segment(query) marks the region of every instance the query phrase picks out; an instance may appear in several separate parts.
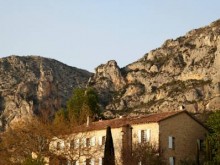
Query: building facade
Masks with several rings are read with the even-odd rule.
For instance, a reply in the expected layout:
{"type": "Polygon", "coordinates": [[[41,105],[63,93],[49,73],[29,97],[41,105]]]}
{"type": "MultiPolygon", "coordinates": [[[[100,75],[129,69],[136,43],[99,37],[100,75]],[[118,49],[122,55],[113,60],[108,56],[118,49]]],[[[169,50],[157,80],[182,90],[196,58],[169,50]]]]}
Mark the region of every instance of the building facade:
{"type": "MultiPolygon", "coordinates": [[[[201,141],[205,139],[205,137],[208,132],[205,126],[194,118],[186,111],[180,111],[176,112],[167,112],[147,115],[140,117],[125,117],[109,120],[102,120],[85,124],[76,128],[73,134],[53,139],[50,144],[50,150],[58,155],[62,155],[67,160],[66,164],[83,165],[102,165],[103,159],[106,130],[107,126],[111,127],[112,136],[115,150],[116,164],[123,164],[124,159],[129,159],[132,154],[132,149],[134,144],[139,144],[148,143],[153,145],[158,149],[158,153],[165,163],[171,165],[179,165],[181,160],[196,160],[199,156],[198,149],[200,149],[201,141]]],[[[138,164],[144,164],[140,160],[138,164]]]]}

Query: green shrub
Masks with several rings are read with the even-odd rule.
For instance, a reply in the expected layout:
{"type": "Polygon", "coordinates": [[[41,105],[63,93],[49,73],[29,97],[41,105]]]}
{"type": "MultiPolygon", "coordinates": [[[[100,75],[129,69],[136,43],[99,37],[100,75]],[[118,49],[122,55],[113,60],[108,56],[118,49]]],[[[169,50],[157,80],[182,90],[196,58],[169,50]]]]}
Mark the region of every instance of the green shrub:
{"type": "Polygon", "coordinates": [[[24,162],[23,161],[22,165],[44,165],[45,163],[43,159],[43,158],[40,157],[36,159],[34,159],[30,156],[31,157],[26,158],[24,162]]]}

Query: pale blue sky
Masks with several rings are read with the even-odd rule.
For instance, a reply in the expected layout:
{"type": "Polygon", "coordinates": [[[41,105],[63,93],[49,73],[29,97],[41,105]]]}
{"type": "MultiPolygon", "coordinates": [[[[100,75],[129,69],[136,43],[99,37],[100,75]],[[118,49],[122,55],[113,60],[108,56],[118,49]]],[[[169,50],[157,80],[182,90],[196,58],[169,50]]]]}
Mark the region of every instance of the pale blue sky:
{"type": "Polygon", "coordinates": [[[132,62],[136,61],[149,51],[158,47],[167,39],[174,38],[183,35],[188,31],[192,29],[207,25],[212,22],[220,18],[220,0],[123,0],[0,0],[0,57],[5,57],[11,55],[38,55],[53,58],[66,64],[94,72],[94,68],[101,64],[113,59],[117,61],[121,68],[132,62]]]}

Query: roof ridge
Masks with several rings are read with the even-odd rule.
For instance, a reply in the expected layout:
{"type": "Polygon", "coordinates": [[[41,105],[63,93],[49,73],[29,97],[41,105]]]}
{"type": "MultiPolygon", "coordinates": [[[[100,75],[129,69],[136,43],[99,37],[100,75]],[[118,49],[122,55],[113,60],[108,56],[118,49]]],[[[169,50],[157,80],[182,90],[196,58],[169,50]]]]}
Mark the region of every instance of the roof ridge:
{"type": "Polygon", "coordinates": [[[75,127],[75,131],[73,132],[83,132],[88,131],[101,130],[106,129],[107,126],[109,126],[113,128],[118,128],[123,126],[127,124],[133,125],[137,124],[152,123],[157,123],[161,121],[171,117],[180,113],[187,112],[185,111],[173,111],[171,112],[167,111],[169,112],[164,112],[149,114],[142,116],[127,117],[110,119],[111,120],[104,120],[92,122],[87,127],[86,124],[85,124],[75,127]]]}

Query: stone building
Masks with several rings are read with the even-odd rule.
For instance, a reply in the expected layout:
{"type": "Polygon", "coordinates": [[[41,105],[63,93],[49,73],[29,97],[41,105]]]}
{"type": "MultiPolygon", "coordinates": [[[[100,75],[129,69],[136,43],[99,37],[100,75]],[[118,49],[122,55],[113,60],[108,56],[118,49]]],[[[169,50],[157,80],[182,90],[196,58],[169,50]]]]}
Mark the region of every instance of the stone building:
{"type": "MultiPolygon", "coordinates": [[[[179,111],[177,112],[166,112],[148,115],[140,117],[125,117],[109,120],[102,120],[95,122],[91,122],[87,121],[87,123],[76,128],[73,134],[53,139],[50,144],[50,150],[59,155],[61,155],[66,158],[68,164],[81,165],[85,165],[89,164],[94,165],[101,165],[102,163],[106,132],[106,127],[110,126],[111,128],[115,151],[116,164],[123,164],[122,155],[125,153],[131,155],[133,144],[149,143],[155,145],[158,149],[158,153],[167,165],[178,165],[181,160],[187,160],[185,159],[196,160],[200,154],[198,152],[201,148],[201,143],[205,138],[208,131],[204,125],[197,120],[186,111],[179,111]]],[[[143,164],[141,161],[139,164],[143,164]]]]}

